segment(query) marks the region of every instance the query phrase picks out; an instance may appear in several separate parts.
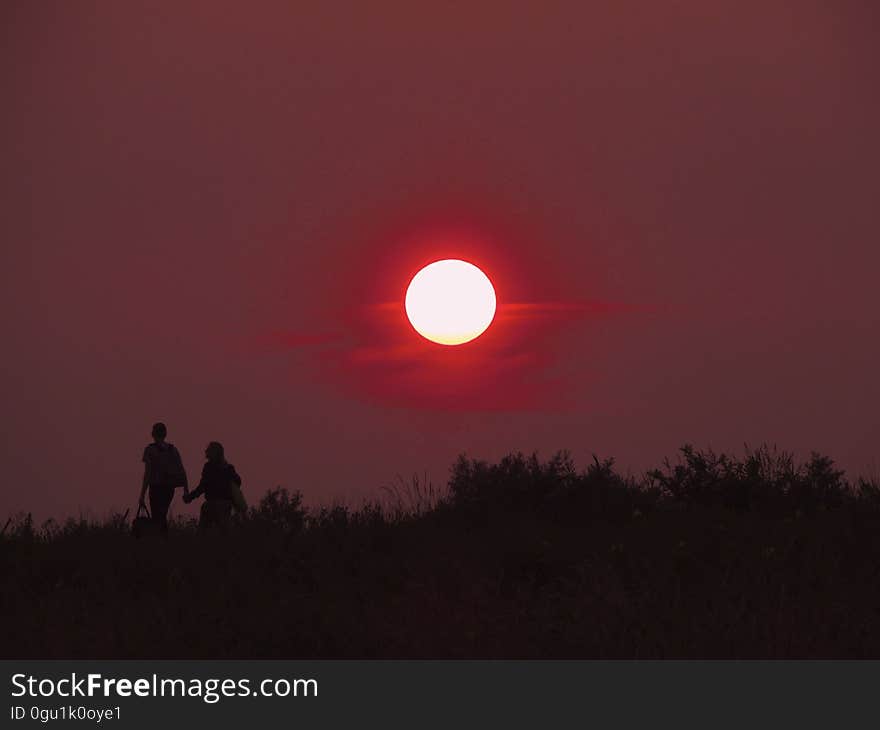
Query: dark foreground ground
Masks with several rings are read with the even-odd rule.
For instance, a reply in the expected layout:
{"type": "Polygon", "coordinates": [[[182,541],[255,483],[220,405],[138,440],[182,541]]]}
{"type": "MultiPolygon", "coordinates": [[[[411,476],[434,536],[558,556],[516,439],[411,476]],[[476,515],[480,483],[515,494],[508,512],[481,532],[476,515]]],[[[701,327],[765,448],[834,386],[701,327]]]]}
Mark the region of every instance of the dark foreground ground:
{"type": "Polygon", "coordinates": [[[738,461],[685,449],[682,460],[635,482],[618,477],[608,461],[578,473],[564,456],[545,462],[513,455],[495,466],[461,460],[454,467],[448,494],[435,495],[419,484],[401,485],[390,504],[351,512],[341,508],[305,514],[296,495],[273,491],[226,533],[199,533],[192,524],[178,524],[168,539],[133,540],[121,519],[101,525],[72,522],[37,529],[20,519],[0,540],[0,642],[3,658],[464,658],[880,657],[880,510],[876,483],[850,483],[823,456],[797,467],[786,456],[759,450],[738,461]]]}

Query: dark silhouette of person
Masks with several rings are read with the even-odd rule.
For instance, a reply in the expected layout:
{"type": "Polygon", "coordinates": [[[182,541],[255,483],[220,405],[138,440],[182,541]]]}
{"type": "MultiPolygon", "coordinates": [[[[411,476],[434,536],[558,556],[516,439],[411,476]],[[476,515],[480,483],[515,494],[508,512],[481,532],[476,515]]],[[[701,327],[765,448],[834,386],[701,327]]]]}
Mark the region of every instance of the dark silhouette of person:
{"type": "Polygon", "coordinates": [[[142,459],[145,466],[141,489],[138,503],[140,508],[145,506],[145,494],[149,488],[150,509],[151,515],[163,533],[167,533],[167,514],[176,488],[182,486],[186,496],[188,484],[187,477],[179,452],[173,444],[166,442],[167,430],[165,423],[157,422],[152,427],[153,442],[144,448],[142,459]]]}
{"type": "Polygon", "coordinates": [[[223,445],[213,440],[207,446],[205,452],[206,459],[199,484],[196,488],[183,496],[184,502],[189,503],[204,493],[205,499],[200,512],[200,527],[222,526],[228,524],[233,508],[233,485],[240,488],[242,481],[233,465],[226,461],[223,445]]]}

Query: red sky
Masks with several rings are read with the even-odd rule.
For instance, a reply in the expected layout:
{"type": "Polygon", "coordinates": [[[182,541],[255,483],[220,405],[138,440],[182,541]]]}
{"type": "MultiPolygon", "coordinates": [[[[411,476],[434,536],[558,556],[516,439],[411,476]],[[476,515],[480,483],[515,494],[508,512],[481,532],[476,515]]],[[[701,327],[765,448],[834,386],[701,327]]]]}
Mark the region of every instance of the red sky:
{"type": "Polygon", "coordinates": [[[141,452],[154,420],[164,419],[194,476],[207,440],[222,440],[251,497],[279,483],[303,491],[310,502],[373,496],[397,475],[424,471],[440,483],[458,452],[494,460],[510,450],[570,450],[582,464],[595,451],[638,473],[687,442],[733,450],[766,440],[801,453],[822,449],[855,473],[877,468],[880,429],[878,189],[880,108],[875,12],[870,3],[767,0],[521,4],[474,2],[273,3],[5,3],[0,13],[2,316],[4,337],[2,514],[24,509],[57,516],[131,506],[139,488],[141,452]],[[420,265],[454,255],[476,262],[494,279],[499,297],[498,321],[472,347],[440,348],[419,340],[402,319],[404,287],[420,265]]]}

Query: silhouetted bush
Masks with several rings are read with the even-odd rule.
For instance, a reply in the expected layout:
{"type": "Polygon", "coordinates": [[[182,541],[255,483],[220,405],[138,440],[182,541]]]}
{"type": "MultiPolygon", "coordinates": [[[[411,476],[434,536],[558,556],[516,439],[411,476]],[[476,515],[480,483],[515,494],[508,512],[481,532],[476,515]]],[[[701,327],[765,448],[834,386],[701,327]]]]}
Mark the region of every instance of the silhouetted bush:
{"type": "Polygon", "coordinates": [[[453,505],[464,508],[485,507],[513,511],[537,509],[552,497],[570,488],[576,478],[574,463],[567,452],[559,452],[545,462],[541,462],[535,452],[527,458],[520,452],[505,456],[498,464],[491,465],[483,461],[473,460],[461,455],[452,467],[449,490],[453,505]]]}
{"type": "Polygon", "coordinates": [[[401,475],[397,475],[396,480],[390,484],[382,487],[385,499],[382,505],[383,512],[391,519],[399,520],[420,517],[438,508],[445,501],[446,492],[439,489],[424,475],[413,474],[409,480],[405,480],[401,475]]]}
{"type": "Polygon", "coordinates": [[[307,514],[303,504],[303,494],[298,491],[291,493],[285,488],[279,486],[266,492],[255,507],[251,506],[248,513],[249,520],[257,527],[277,528],[289,533],[298,533],[305,527],[307,514]]]}
{"type": "Polygon", "coordinates": [[[834,461],[814,452],[806,464],[796,465],[792,454],[763,445],[755,449],[747,449],[743,460],[708,450],[696,450],[691,444],[680,448],[681,458],[675,465],[665,460],[663,468],[648,472],[647,483],[658,488],[663,498],[691,507],[720,506],[740,511],[755,511],[776,515],[798,512],[812,513],[817,509],[834,509],[842,506],[845,500],[858,496],[844,478],[844,472],[834,468],[834,461]]]}
{"type": "Polygon", "coordinates": [[[494,465],[460,456],[453,466],[449,486],[451,505],[467,512],[487,518],[491,514],[502,515],[508,512],[525,512],[569,524],[582,524],[598,519],[614,520],[630,518],[636,510],[644,511],[654,508],[658,497],[657,490],[621,476],[615,472],[613,459],[599,460],[598,456],[584,471],[578,472],[569,453],[562,450],[543,463],[534,452],[529,458],[518,452],[505,457],[494,465]]]}

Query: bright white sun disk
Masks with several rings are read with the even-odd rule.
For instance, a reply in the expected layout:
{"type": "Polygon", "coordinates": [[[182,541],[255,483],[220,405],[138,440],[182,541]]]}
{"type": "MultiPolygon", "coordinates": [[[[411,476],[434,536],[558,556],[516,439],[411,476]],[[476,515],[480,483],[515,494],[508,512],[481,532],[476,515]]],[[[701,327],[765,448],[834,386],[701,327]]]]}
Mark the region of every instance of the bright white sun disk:
{"type": "Polygon", "coordinates": [[[417,332],[428,340],[445,345],[459,345],[470,341],[481,335],[491,325],[496,309],[496,297],[494,288],[488,277],[476,265],[457,259],[448,259],[435,262],[423,268],[414,276],[407,289],[405,301],[405,309],[410,322],[417,332]]]}

